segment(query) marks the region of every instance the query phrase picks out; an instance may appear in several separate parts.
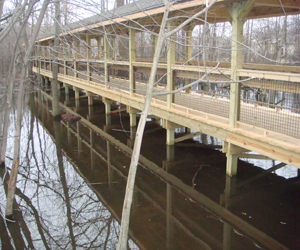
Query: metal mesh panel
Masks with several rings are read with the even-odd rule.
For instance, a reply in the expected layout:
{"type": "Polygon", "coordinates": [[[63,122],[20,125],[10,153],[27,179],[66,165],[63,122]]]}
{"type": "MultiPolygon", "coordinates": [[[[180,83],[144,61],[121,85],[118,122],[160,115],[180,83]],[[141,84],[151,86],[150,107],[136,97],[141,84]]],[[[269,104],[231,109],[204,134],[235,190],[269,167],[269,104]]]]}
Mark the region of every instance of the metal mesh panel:
{"type": "Polygon", "coordinates": [[[299,126],[300,118],[300,88],[299,83],[272,80],[257,79],[246,82],[243,86],[241,93],[241,98],[240,121],[249,124],[269,130],[281,133],[298,138],[300,138],[300,130],[299,126]]]}

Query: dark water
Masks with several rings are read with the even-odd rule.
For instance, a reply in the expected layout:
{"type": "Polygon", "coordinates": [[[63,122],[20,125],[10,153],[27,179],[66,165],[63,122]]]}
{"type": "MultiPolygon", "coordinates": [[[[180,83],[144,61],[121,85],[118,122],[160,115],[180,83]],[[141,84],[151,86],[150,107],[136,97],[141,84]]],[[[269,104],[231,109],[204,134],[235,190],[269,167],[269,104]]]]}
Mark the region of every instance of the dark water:
{"type": "MultiPolygon", "coordinates": [[[[190,140],[173,147],[166,146],[165,130],[150,118],[146,128],[136,181],[130,225],[128,249],[285,249],[300,249],[299,214],[299,189],[300,185],[297,170],[290,167],[275,173],[266,174],[262,168],[253,165],[252,163],[268,168],[277,163],[262,161],[240,161],[236,178],[226,177],[225,170],[226,160],[225,155],[220,152],[220,140],[203,135],[198,137],[196,141],[190,140]]],[[[86,99],[80,99],[80,103],[75,103],[73,94],[66,102],[62,91],[62,101],[67,105],[61,108],[68,112],[68,107],[82,116],[81,121],[76,123],[53,121],[51,113],[51,101],[39,94],[29,96],[23,119],[22,135],[21,160],[14,209],[15,223],[6,224],[0,216],[0,233],[2,249],[115,249],[118,241],[120,221],[131,150],[135,133],[129,126],[129,116],[124,112],[117,112],[108,116],[104,116],[104,106],[99,99],[95,99],[93,107],[88,108],[86,99]]],[[[4,213],[6,196],[4,190],[7,186],[5,181],[1,192],[1,213],[4,213]]],[[[13,153],[12,137],[10,138],[7,154],[11,158],[13,153]]],[[[13,137],[13,114],[9,136],[13,137]]],[[[9,171],[4,177],[8,177],[9,171]]]]}

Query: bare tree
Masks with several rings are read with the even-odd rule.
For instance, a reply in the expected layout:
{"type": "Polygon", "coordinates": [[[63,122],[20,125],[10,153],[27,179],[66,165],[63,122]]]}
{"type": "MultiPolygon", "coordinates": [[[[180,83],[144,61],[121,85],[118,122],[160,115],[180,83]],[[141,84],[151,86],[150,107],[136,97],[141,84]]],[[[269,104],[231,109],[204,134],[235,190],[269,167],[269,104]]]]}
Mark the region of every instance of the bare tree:
{"type": "Polygon", "coordinates": [[[33,33],[28,47],[23,60],[21,79],[19,86],[17,106],[17,115],[16,128],[14,144],[14,153],[12,169],[8,185],[7,204],[5,213],[6,217],[11,217],[12,215],[13,203],[18,172],[19,164],[20,141],[21,135],[21,131],[22,111],[25,85],[26,81],[26,75],[30,58],[35,42],[37,36],[46,10],[50,0],[44,0],[39,16],[35,29],[33,33]]]}

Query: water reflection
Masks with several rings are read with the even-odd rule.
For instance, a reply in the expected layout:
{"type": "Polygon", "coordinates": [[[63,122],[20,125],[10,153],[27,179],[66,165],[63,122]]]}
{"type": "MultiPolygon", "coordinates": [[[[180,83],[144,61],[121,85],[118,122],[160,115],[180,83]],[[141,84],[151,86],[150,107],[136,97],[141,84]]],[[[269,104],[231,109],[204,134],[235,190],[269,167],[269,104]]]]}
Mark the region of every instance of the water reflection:
{"type": "MultiPolygon", "coordinates": [[[[99,114],[98,110],[104,109],[103,105],[91,108],[85,107],[82,99],[76,109],[82,117],[79,123],[70,123],[53,121],[49,109],[51,102],[40,94],[35,103],[32,95],[30,112],[26,112],[22,134],[29,136],[23,141],[22,161],[17,192],[15,209],[17,222],[6,225],[0,220],[2,249],[23,249],[30,247],[37,249],[115,249],[119,232],[119,225],[128,169],[136,129],[129,127],[129,119],[126,114],[104,115],[99,114]]],[[[209,148],[165,146],[165,131],[159,129],[157,124],[149,122],[144,140],[134,195],[128,249],[255,249],[259,246],[268,249],[285,249],[281,243],[295,250],[299,239],[296,229],[298,220],[295,216],[299,207],[298,203],[286,204],[286,200],[276,194],[273,182],[282,186],[280,195],[284,195],[286,182],[281,178],[265,175],[252,179],[248,176],[250,165],[241,166],[242,174],[236,178],[228,178],[221,170],[226,161],[222,154],[209,148]],[[264,198],[271,203],[261,205],[264,198]],[[288,239],[287,235],[295,235],[293,240],[288,239]],[[289,212],[281,216],[282,211],[287,211],[289,207],[289,212]],[[292,225],[280,224],[280,221],[292,225]],[[276,237],[280,231],[281,237],[276,237]],[[285,204],[280,207],[280,202],[285,204]]],[[[213,142],[213,138],[201,137],[206,143],[213,142]]],[[[74,100],[70,99],[68,105],[74,108],[74,100]]],[[[64,106],[64,111],[73,112],[68,107],[64,106]]],[[[297,190],[290,198],[297,197],[297,190]]],[[[261,175],[261,170],[252,170],[261,175]]],[[[6,203],[2,202],[1,211],[6,203]]],[[[289,185],[298,185],[291,181],[289,185]]],[[[2,189],[1,197],[5,196],[2,189]]]]}

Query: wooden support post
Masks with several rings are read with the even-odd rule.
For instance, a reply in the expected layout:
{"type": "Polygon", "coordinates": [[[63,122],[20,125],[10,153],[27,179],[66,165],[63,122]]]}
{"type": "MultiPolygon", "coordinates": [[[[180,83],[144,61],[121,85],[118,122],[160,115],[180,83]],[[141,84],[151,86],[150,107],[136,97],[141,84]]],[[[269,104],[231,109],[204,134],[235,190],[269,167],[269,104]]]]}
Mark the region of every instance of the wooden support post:
{"type": "Polygon", "coordinates": [[[90,62],[87,62],[87,82],[89,83],[91,80],[91,73],[90,66],[90,62]]]}
{"type": "Polygon", "coordinates": [[[245,152],[249,152],[249,150],[239,147],[231,143],[228,143],[224,141],[223,144],[222,152],[225,153],[226,153],[227,159],[226,168],[226,172],[229,176],[233,176],[237,174],[238,155],[245,152]]]}
{"type": "MultiPolygon", "coordinates": [[[[191,60],[192,58],[193,47],[191,46],[193,45],[192,34],[194,26],[188,26],[186,30],[186,58],[187,60],[191,60]]],[[[187,85],[191,83],[191,79],[186,78],[185,80],[185,84],[187,85]]],[[[186,89],[186,93],[190,93],[191,92],[191,88],[190,87],[186,89]]]]}
{"type": "Polygon", "coordinates": [[[237,170],[238,158],[236,155],[232,155],[228,154],[225,156],[227,156],[226,167],[226,171],[227,175],[232,176],[236,175],[237,174],[237,170]]]}
{"type": "Polygon", "coordinates": [[[76,58],[77,59],[78,59],[79,43],[80,42],[76,39],[73,40],[74,56],[74,78],[76,79],[78,75],[77,73],[78,69],[78,66],[76,58]]]}
{"type": "Polygon", "coordinates": [[[131,28],[129,30],[129,82],[130,94],[131,96],[134,92],[135,94],[136,85],[135,74],[133,64],[136,60],[136,52],[135,33],[135,29],[131,28]]]}
{"type": "Polygon", "coordinates": [[[38,56],[39,60],[38,61],[38,66],[40,70],[42,66],[41,59],[42,55],[41,54],[41,45],[39,44],[37,52],[38,52],[38,56]]]}
{"type": "Polygon", "coordinates": [[[104,38],[104,61],[105,59],[104,66],[104,72],[105,88],[108,88],[109,76],[108,60],[109,58],[109,43],[108,38],[106,35],[104,38]]]}
{"type": "Polygon", "coordinates": [[[136,126],[131,126],[130,129],[130,138],[127,139],[127,146],[130,146],[128,147],[133,148],[136,134],[136,126]]]}
{"type": "Polygon", "coordinates": [[[89,62],[92,57],[91,48],[91,36],[88,34],[86,34],[86,38],[87,54],[87,81],[90,82],[91,78],[90,66],[90,62],[89,62]]]}
{"type": "Polygon", "coordinates": [[[175,143],[175,129],[167,129],[167,142],[166,140],[167,145],[174,145],[175,143]]]}
{"type": "Polygon", "coordinates": [[[69,91],[70,85],[64,83],[63,85],[65,88],[65,94],[68,95],[69,95],[69,91]]]}
{"type": "Polygon", "coordinates": [[[109,131],[110,128],[109,127],[111,124],[111,115],[110,114],[106,114],[106,125],[104,130],[105,132],[109,131]]]}
{"type": "Polygon", "coordinates": [[[86,43],[87,49],[86,47],[87,51],[86,51],[87,53],[87,59],[91,59],[92,58],[91,47],[91,36],[88,34],[86,34],[86,43]]]}
{"type": "MultiPolygon", "coordinates": [[[[169,38],[167,48],[167,91],[171,91],[174,90],[175,81],[174,80],[174,74],[172,69],[172,65],[175,64],[175,56],[176,54],[174,36],[173,36],[169,38]]],[[[172,107],[172,103],[174,102],[174,94],[168,94],[167,97],[167,107],[170,108],[172,107]]],[[[168,30],[169,31],[173,29],[172,24],[172,22],[168,22],[167,28],[168,30]]]]}
{"type": "MultiPolygon", "coordinates": [[[[111,44],[112,48],[111,54],[109,58],[111,59],[112,58],[113,60],[117,60],[115,51],[116,49],[116,37],[113,37],[112,40],[111,44]]],[[[115,69],[111,69],[112,78],[115,79],[116,77],[116,71],[115,69]]]]}
{"type": "Polygon", "coordinates": [[[135,118],[137,118],[136,113],[131,113],[130,116],[130,127],[136,127],[137,123],[137,119],[135,118]]]}
{"type": "Polygon", "coordinates": [[[175,143],[175,128],[178,128],[183,127],[181,125],[171,122],[167,120],[163,120],[163,129],[164,127],[167,131],[167,142],[166,140],[167,145],[174,145],[175,143]]]}
{"type": "Polygon", "coordinates": [[[64,62],[64,75],[67,75],[67,65],[65,64],[67,64],[66,60],[62,61],[64,62]]]}
{"type": "MultiPolygon", "coordinates": [[[[232,27],[231,66],[231,81],[239,81],[238,70],[242,68],[243,58],[243,45],[242,47],[243,39],[243,26],[246,20],[246,18],[253,5],[254,1],[252,0],[237,2],[229,4],[228,11],[232,18],[232,22],[231,20],[232,27]]],[[[229,122],[229,126],[236,127],[236,123],[239,119],[240,107],[240,83],[236,82],[230,84],[230,99],[229,122]]],[[[237,166],[238,158],[236,154],[227,154],[227,174],[231,176],[236,175],[237,171],[237,166]]],[[[228,147],[229,151],[232,146],[230,143],[228,147]]]]}
{"type": "Polygon", "coordinates": [[[136,127],[137,123],[136,120],[138,111],[139,113],[140,111],[136,109],[129,106],[127,106],[127,111],[130,115],[130,126],[132,127],[136,127]]]}
{"type": "Polygon", "coordinates": [[[79,88],[73,87],[73,89],[75,93],[75,100],[79,100],[79,88]]]}
{"type": "Polygon", "coordinates": [[[102,59],[102,43],[101,42],[102,36],[98,36],[97,39],[98,53],[98,59],[102,59]]]}
{"type": "Polygon", "coordinates": [[[91,92],[87,91],[86,95],[88,96],[88,106],[92,106],[93,104],[93,94],[91,92]]]}
{"type": "Polygon", "coordinates": [[[69,101],[69,86],[67,85],[65,85],[65,100],[68,101],[69,101]]]}
{"type": "Polygon", "coordinates": [[[105,105],[105,114],[107,115],[111,114],[111,104],[113,101],[107,98],[103,98],[102,100],[105,105]]]}
{"type": "Polygon", "coordinates": [[[49,78],[47,77],[45,77],[45,86],[46,88],[49,87],[49,78]]]}
{"type": "MultiPolygon", "coordinates": [[[[249,1],[234,2],[227,8],[232,18],[231,24],[232,26],[231,62],[231,77],[232,81],[238,81],[239,79],[238,74],[238,70],[242,68],[243,60],[243,45],[242,47],[243,39],[243,26],[246,20],[246,18],[252,7],[254,2],[253,0],[247,0],[249,1]]],[[[240,103],[240,83],[230,83],[230,99],[229,122],[229,126],[236,127],[236,123],[239,119],[240,103]]]]}
{"type": "Polygon", "coordinates": [[[105,114],[108,115],[111,113],[111,103],[105,103],[105,114]]]}
{"type": "Polygon", "coordinates": [[[90,121],[93,117],[94,111],[93,106],[88,106],[88,111],[87,120],[89,120],[90,121]]]}
{"type": "MultiPolygon", "coordinates": [[[[155,52],[158,39],[158,36],[156,35],[152,35],[153,49],[153,57],[155,53],[155,52]]],[[[158,73],[157,75],[156,73],[155,82],[157,82],[159,78],[159,77],[158,73]]],[[[157,33],[161,32],[160,31],[160,28],[158,28],[154,31],[157,33]]]]}

